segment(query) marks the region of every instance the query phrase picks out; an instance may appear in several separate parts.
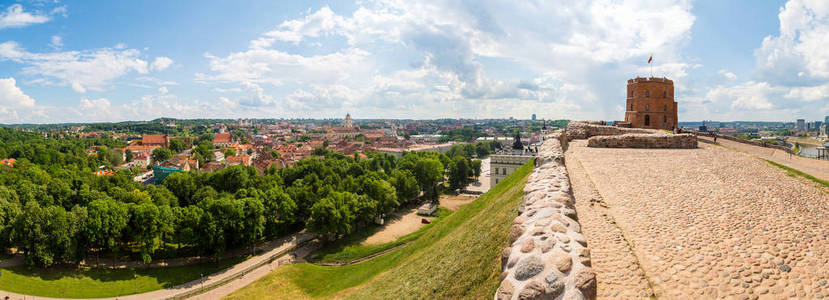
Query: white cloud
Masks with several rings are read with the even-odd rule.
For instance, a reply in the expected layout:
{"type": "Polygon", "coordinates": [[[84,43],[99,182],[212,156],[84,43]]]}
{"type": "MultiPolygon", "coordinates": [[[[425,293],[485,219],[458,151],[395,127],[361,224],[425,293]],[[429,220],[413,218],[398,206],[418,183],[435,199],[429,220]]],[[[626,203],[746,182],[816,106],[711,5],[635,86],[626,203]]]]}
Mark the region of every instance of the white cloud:
{"type": "Polygon", "coordinates": [[[18,4],[13,4],[6,8],[5,12],[0,12],[0,29],[8,28],[23,27],[36,24],[41,24],[50,21],[51,18],[47,15],[35,14],[24,11],[22,5],[18,4]]]}
{"type": "Polygon", "coordinates": [[[59,50],[63,47],[62,37],[55,35],[51,37],[50,43],[49,45],[52,49],[59,50]]]}
{"type": "Polygon", "coordinates": [[[133,49],[101,48],[92,50],[80,51],[71,51],[44,53],[34,53],[24,50],[17,43],[11,42],[0,43],[0,60],[10,60],[26,65],[23,69],[23,74],[57,80],[59,84],[70,86],[75,92],[84,93],[89,89],[99,91],[103,90],[112,80],[133,72],[141,74],[148,73],[148,65],[146,61],[140,58],[140,51],[133,49]]]}
{"type": "Polygon", "coordinates": [[[161,56],[160,56],[155,58],[155,59],[151,65],[151,69],[155,71],[161,71],[166,69],[173,64],[173,60],[167,57],[161,56]]]}
{"type": "Polygon", "coordinates": [[[0,103],[4,107],[31,107],[35,104],[35,100],[29,96],[24,93],[21,89],[16,86],[15,78],[0,78],[0,103]]]}
{"type": "Polygon", "coordinates": [[[717,72],[717,74],[718,74],[729,80],[733,80],[737,79],[737,75],[727,70],[723,69],[722,69],[717,72]]]}
{"type": "Polygon", "coordinates": [[[653,75],[680,78],[697,65],[684,62],[679,50],[688,39],[694,19],[689,1],[607,1],[581,2],[563,1],[506,3],[494,1],[459,2],[445,1],[381,1],[359,2],[359,8],[349,16],[339,14],[326,7],[287,21],[251,42],[247,49],[222,57],[206,55],[210,61],[210,73],[195,76],[199,82],[237,83],[247,91],[254,82],[265,96],[274,87],[288,95],[284,97],[271,97],[269,101],[254,101],[259,93],[240,99],[239,103],[273,104],[284,103],[293,109],[316,115],[326,109],[349,109],[351,105],[359,105],[362,112],[385,117],[389,108],[403,109],[410,114],[425,117],[468,116],[502,116],[511,112],[505,109],[524,111],[521,102],[531,101],[569,108],[577,111],[549,110],[546,117],[599,118],[618,114],[615,108],[623,98],[626,79],[636,76],[631,70],[645,74],[647,56],[654,52],[657,66],[653,75]],[[322,54],[296,54],[286,51],[299,44],[325,45],[324,49],[335,49],[322,54]],[[487,62],[499,61],[499,68],[488,69],[487,62]],[[496,108],[482,101],[497,100],[496,108]],[[410,103],[425,107],[422,113],[410,103]],[[498,74],[510,69],[508,77],[498,74]]]}
{"type": "Polygon", "coordinates": [[[811,79],[829,80],[829,51],[825,50],[829,42],[829,6],[825,1],[803,0],[790,0],[782,7],[778,16],[780,21],[780,36],[767,36],[762,42],[762,46],[755,51],[760,75],[763,79],[783,84],[794,84],[807,82],[811,79]]]}
{"type": "Polygon", "coordinates": [[[197,80],[245,83],[269,83],[276,86],[282,85],[286,82],[299,83],[333,83],[347,78],[369,68],[372,64],[367,60],[369,53],[359,49],[352,48],[339,52],[322,55],[307,56],[297,55],[270,49],[252,49],[242,52],[234,53],[224,58],[206,55],[210,62],[210,69],[217,75],[197,74],[197,80]]]}
{"type": "Polygon", "coordinates": [[[162,86],[163,87],[161,87],[158,89],[159,93],[164,94],[168,93],[168,89],[167,88],[162,86]]]}

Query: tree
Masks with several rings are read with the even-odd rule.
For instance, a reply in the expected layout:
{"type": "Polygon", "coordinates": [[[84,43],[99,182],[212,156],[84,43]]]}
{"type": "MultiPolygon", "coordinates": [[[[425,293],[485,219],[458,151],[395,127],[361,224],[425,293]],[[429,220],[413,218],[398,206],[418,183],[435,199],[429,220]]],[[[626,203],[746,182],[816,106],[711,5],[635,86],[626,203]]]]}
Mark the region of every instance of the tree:
{"type": "Polygon", "coordinates": [[[244,204],[243,212],[244,210],[243,229],[243,240],[252,245],[262,237],[265,227],[264,206],[261,199],[250,197],[239,200],[244,204]]]}
{"type": "Polygon", "coordinates": [[[93,200],[87,208],[88,214],[86,225],[84,229],[84,234],[89,238],[90,242],[93,246],[97,246],[106,247],[116,253],[118,249],[118,244],[130,219],[129,210],[126,204],[109,199],[93,200]]]}
{"type": "Polygon", "coordinates": [[[184,144],[181,140],[177,139],[171,139],[169,143],[169,149],[174,153],[179,153],[185,150],[185,146],[184,144]]]}
{"type": "Polygon", "coordinates": [[[316,202],[310,209],[310,217],[305,226],[312,232],[322,235],[327,235],[333,237],[350,232],[355,218],[354,209],[357,204],[357,197],[353,194],[349,192],[331,192],[329,195],[316,202]]]}
{"type": "Polygon", "coordinates": [[[262,197],[263,199],[264,211],[263,213],[266,221],[265,226],[267,234],[274,235],[284,231],[281,227],[286,225],[290,225],[296,222],[296,211],[297,207],[296,203],[292,200],[288,194],[278,187],[273,187],[263,193],[262,197]]]}
{"type": "Polygon", "coordinates": [[[152,154],[152,158],[154,162],[163,162],[172,157],[172,154],[170,150],[166,148],[161,148],[161,147],[153,150],[152,154]]]}
{"type": "Polygon", "coordinates": [[[5,249],[11,247],[15,223],[18,217],[22,213],[22,209],[17,199],[11,199],[10,195],[13,191],[9,190],[4,186],[0,186],[0,249],[5,249]]]}
{"type": "Polygon", "coordinates": [[[451,189],[458,189],[463,187],[467,183],[469,175],[471,170],[468,159],[462,156],[455,156],[450,165],[449,178],[448,178],[451,189]]]}
{"type": "Polygon", "coordinates": [[[482,160],[478,159],[474,159],[470,161],[470,166],[472,170],[473,175],[476,179],[480,176],[482,168],[482,160]]]}
{"type": "Polygon", "coordinates": [[[125,161],[128,162],[132,162],[134,158],[134,155],[131,150],[126,150],[125,153],[125,161]]]}
{"type": "Polygon", "coordinates": [[[199,188],[191,173],[192,172],[175,172],[165,177],[163,184],[171,193],[177,197],[180,206],[190,205],[195,203],[192,198],[199,188]]]}
{"type": "Polygon", "coordinates": [[[436,184],[443,178],[444,170],[443,164],[439,160],[432,158],[421,158],[414,164],[414,174],[421,189],[425,194],[430,196],[434,200],[438,199],[436,184]]]}
{"type": "Polygon", "coordinates": [[[160,237],[161,233],[161,223],[160,213],[158,207],[148,201],[137,205],[131,205],[131,217],[130,223],[132,239],[139,244],[141,258],[144,263],[149,263],[153,260],[151,256],[157,247],[157,241],[160,237]]]}
{"type": "Polygon", "coordinates": [[[395,188],[387,181],[382,179],[366,177],[363,181],[361,185],[364,196],[365,195],[375,202],[376,204],[377,213],[386,213],[390,212],[399,205],[398,199],[395,188]]]}
{"type": "Polygon", "coordinates": [[[416,198],[419,194],[418,182],[412,172],[408,170],[393,170],[391,174],[391,183],[394,187],[397,194],[398,201],[402,203],[407,203],[416,198]]]}
{"type": "Polygon", "coordinates": [[[55,263],[64,260],[70,252],[72,237],[66,211],[60,206],[50,206],[43,208],[35,201],[30,201],[25,206],[15,225],[15,240],[19,250],[25,253],[25,261],[30,266],[36,266],[48,267],[55,263]]]}
{"type": "Polygon", "coordinates": [[[236,152],[234,148],[223,148],[222,152],[225,156],[226,157],[232,156],[236,155],[236,152]]]}

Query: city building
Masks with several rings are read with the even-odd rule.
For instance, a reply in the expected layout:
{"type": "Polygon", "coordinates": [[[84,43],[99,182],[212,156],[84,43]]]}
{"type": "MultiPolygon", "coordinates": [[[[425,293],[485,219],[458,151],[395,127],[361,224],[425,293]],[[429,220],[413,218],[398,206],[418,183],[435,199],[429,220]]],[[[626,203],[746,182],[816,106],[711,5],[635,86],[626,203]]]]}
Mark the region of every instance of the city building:
{"type": "Polygon", "coordinates": [[[796,122],[796,131],[800,131],[801,132],[806,130],[806,126],[805,119],[797,119],[796,122]]]}
{"type": "Polygon", "coordinates": [[[538,120],[537,119],[536,114],[532,114],[531,119],[534,121],[538,120]]]}
{"type": "Polygon", "coordinates": [[[227,133],[221,132],[214,135],[213,144],[216,146],[221,146],[223,147],[231,145],[233,143],[232,138],[232,133],[227,133]]]}
{"type": "Polygon", "coordinates": [[[142,136],[141,145],[145,146],[162,147],[169,147],[169,137],[165,134],[148,134],[142,136]]]}
{"type": "Polygon", "coordinates": [[[633,79],[628,80],[625,122],[630,124],[630,127],[639,128],[661,129],[672,130],[677,127],[677,103],[674,99],[674,90],[673,81],[665,78],[646,78],[638,77],[633,79]]]}
{"type": "Polygon", "coordinates": [[[514,141],[512,146],[502,150],[496,154],[490,156],[490,186],[493,187],[509,175],[528,161],[535,157],[535,152],[525,147],[521,140],[520,135],[516,134],[514,141]]]}
{"type": "Polygon", "coordinates": [[[345,118],[343,123],[343,127],[354,127],[353,124],[353,122],[349,113],[348,112],[345,118]]]}

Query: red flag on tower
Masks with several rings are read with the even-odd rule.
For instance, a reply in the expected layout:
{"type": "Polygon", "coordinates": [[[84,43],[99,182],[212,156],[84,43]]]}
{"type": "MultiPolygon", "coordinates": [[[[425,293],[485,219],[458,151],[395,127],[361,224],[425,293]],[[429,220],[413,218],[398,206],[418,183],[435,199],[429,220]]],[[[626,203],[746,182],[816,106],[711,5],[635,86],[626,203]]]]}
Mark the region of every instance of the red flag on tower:
{"type": "Polygon", "coordinates": [[[648,60],[648,64],[650,64],[651,63],[653,58],[652,59],[652,55],[651,55],[648,60]]]}

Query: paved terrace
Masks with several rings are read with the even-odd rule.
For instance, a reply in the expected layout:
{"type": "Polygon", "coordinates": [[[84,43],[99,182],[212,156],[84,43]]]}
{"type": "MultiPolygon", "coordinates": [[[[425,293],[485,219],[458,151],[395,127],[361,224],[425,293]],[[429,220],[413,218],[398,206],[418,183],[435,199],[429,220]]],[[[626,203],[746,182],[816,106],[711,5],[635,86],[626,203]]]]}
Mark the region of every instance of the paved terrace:
{"type": "Polygon", "coordinates": [[[573,140],[565,155],[576,199],[576,209],[591,252],[593,269],[597,272],[598,298],[646,298],[653,292],[658,298],[676,299],[734,298],[738,299],[829,298],[829,191],[801,178],[787,176],[785,172],[762,161],[752,154],[701,142],[698,149],[621,149],[587,148],[585,140],[573,140]]]}

